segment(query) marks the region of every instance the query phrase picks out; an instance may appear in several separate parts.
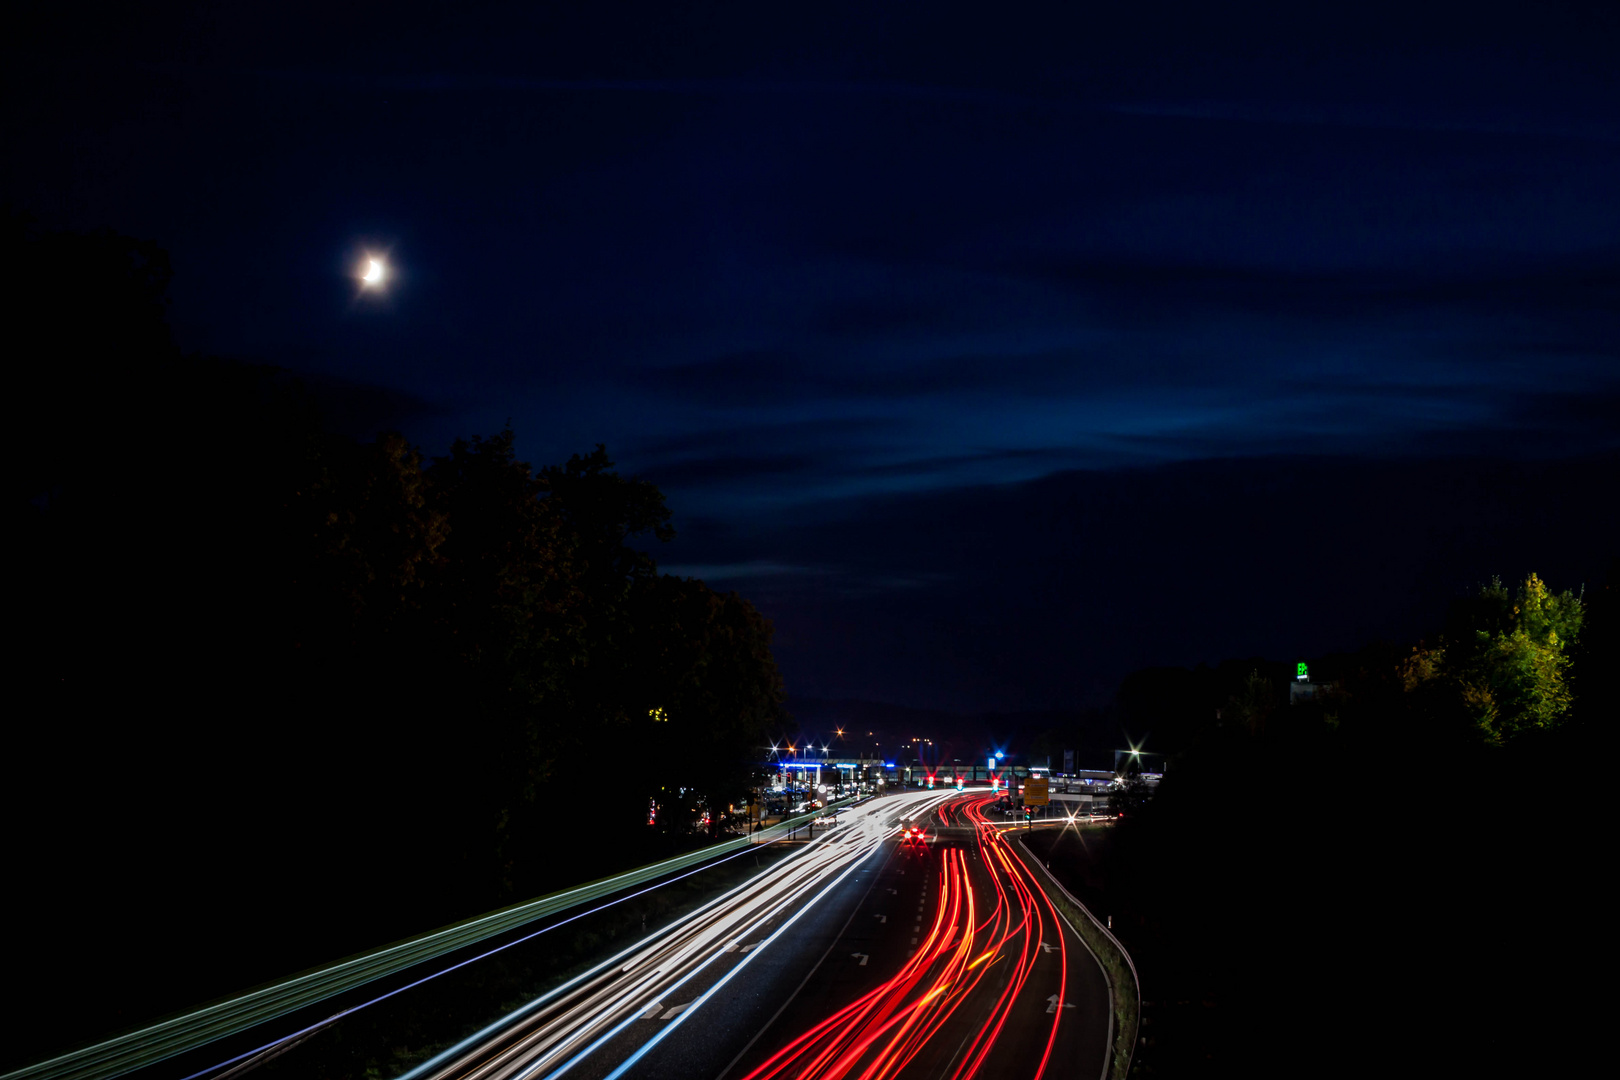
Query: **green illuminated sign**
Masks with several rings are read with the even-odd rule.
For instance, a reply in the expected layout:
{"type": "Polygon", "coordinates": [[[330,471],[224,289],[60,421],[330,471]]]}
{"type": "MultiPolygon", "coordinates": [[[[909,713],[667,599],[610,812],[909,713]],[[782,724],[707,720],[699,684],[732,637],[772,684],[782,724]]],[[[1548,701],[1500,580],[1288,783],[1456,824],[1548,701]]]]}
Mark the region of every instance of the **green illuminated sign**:
{"type": "Polygon", "coordinates": [[[1308,681],[1308,668],[1306,662],[1301,661],[1297,663],[1297,677],[1298,681],[1308,681]]]}

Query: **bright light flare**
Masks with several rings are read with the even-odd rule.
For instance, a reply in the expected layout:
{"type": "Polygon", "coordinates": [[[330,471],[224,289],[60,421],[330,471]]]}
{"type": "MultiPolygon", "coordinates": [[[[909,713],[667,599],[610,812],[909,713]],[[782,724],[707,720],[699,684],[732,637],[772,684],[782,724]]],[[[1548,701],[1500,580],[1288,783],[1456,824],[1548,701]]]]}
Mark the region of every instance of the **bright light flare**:
{"type": "Polygon", "coordinates": [[[360,274],[360,279],[364,287],[375,289],[380,288],[385,282],[387,275],[387,268],[384,260],[378,257],[368,257],[360,274]]]}

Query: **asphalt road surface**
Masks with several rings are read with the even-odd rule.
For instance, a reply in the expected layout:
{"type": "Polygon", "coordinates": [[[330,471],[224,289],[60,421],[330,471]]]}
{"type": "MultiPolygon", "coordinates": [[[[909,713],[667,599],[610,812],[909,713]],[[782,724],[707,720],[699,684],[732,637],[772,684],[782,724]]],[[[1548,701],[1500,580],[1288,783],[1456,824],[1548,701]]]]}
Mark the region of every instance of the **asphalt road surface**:
{"type": "Polygon", "coordinates": [[[409,1074],[408,1080],[594,1080],[713,1077],[717,1080],[774,1080],[779,1077],[941,1077],[1102,1077],[1108,1054],[1109,1000],[1103,971],[983,813],[992,796],[983,793],[906,792],[843,812],[840,824],[806,843],[797,856],[670,925],[409,1074]],[[915,824],[924,835],[901,838],[915,824]]]}

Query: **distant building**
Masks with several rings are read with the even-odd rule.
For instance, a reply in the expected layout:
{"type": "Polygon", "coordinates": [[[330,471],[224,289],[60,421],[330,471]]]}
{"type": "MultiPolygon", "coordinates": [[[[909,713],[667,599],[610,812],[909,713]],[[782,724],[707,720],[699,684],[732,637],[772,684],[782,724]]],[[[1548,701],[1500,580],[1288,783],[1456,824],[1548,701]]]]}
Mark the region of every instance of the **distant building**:
{"type": "Polygon", "coordinates": [[[1301,661],[1296,664],[1296,679],[1290,683],[1289,696],[1290,705],[1305,701],[1315,700],[1320,692],[1324,693],[1330,690],[1334,684],[1319,684],[1311,681],[1307,662],[1301,661]]]}
{"type": "Polygon", "coordinates": [[[1143,773],[1162,773],[1165,762],[1164,755],[1151,751],[1128,749],[1115,749],[1114,754],[1114,773],[1118,776],[1128,772],[1143,773]]]}

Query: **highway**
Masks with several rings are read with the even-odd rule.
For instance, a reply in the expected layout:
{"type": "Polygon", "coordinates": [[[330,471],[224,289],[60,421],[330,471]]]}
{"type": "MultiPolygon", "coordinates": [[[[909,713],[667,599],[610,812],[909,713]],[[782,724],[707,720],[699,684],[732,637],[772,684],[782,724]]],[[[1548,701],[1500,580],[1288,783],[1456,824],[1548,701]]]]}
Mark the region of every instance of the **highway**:
{"type": "Polygon", "coordinates": [[[984,815],[988,792],[899,793],[846,810],[837,824],[770,872],[750,880],[514,1012],[405,1075],[405,1080],[616,1080],[620,1077],[714,1077],[718,1080],[768,1080],[801,1077],[1102,1077],[1107,1058],[1109,999],[1102,970],[984,815]],[[914,824],[923,836],[900,838],[914,824]]]}

